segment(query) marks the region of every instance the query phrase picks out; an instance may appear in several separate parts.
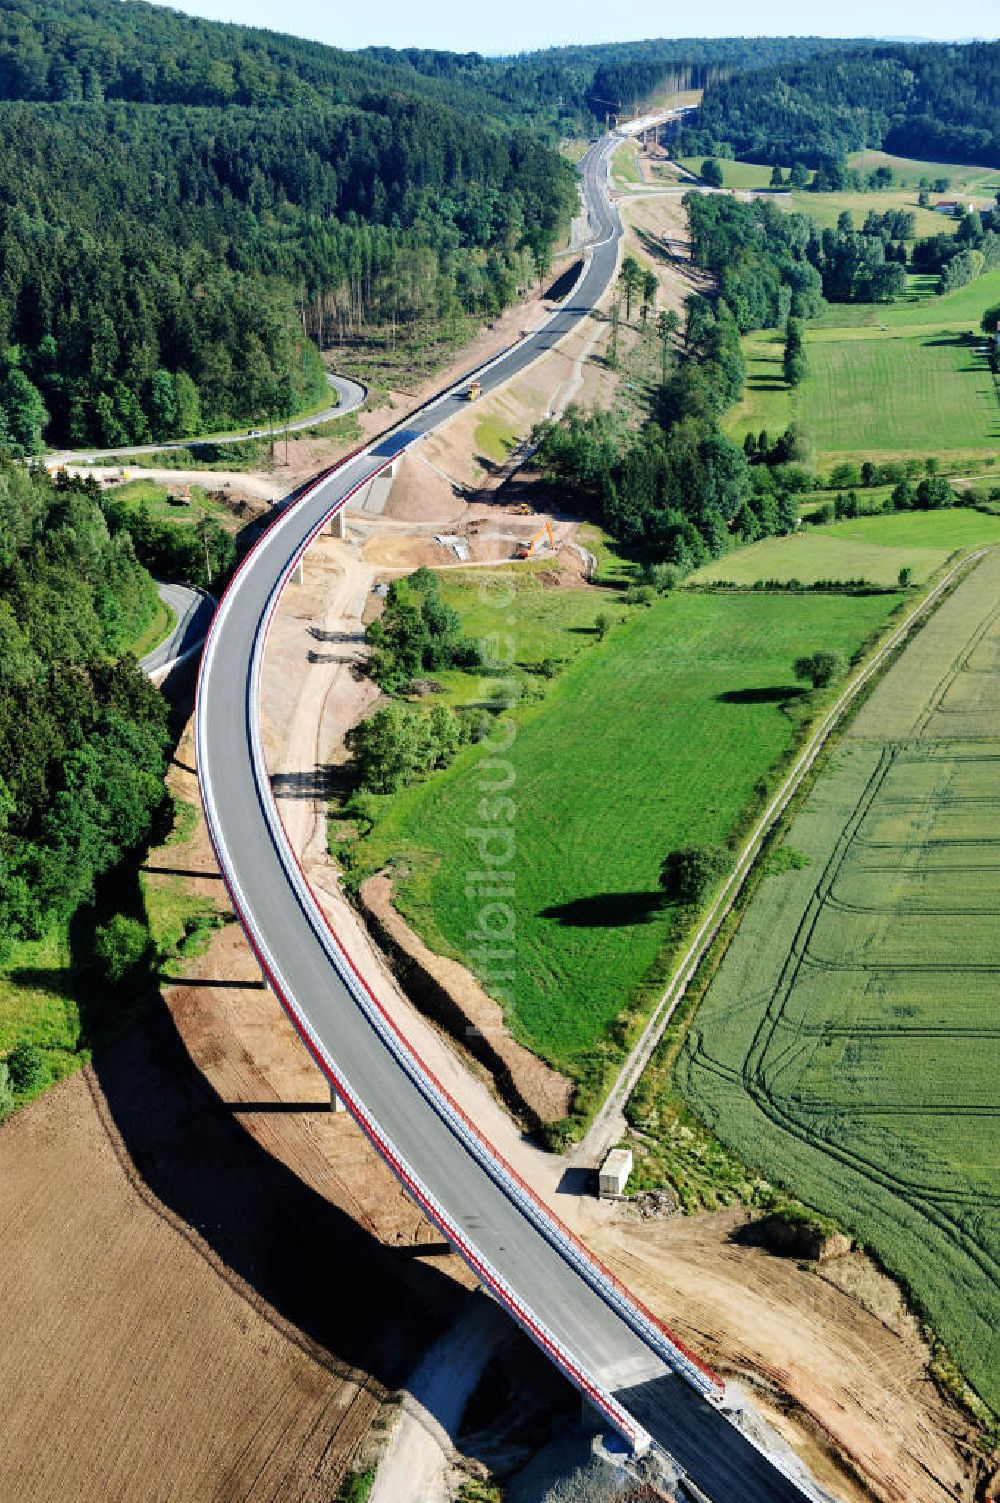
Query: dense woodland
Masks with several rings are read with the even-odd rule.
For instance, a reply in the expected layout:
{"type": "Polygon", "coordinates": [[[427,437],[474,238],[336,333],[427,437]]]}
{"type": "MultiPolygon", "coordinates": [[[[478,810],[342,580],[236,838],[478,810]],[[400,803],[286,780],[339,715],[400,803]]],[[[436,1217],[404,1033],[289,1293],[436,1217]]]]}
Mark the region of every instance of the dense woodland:
{"type": "Polygon", "coordinates": [[[817,37],[665,39],[556,48],[501,58],[417,48],[370,48],[353,53],[270,31],[202,22],[135,0],[5,0],[0,9],[0,97],[50,102],[115,99],[139,103],[226,107],[363,105],[368,95],[381,92],[417,94],[470,115],[550,126],[564,134],[589,127],[607,108],[630,108],[665,90],[702,87],[733,72],[785,65],[855,44],[817,37]]]}
{"type": "Polygon", "coordinates": [[[463,311],[487,316],[510,302],[542,269],[577,204],[573,172],[537,135],[489,122],[439,101],[445,86],[422,84],[404,94],[395,68],[311,44],[192,21],[165,10],[104,0],[88,4],[0,3],[0,198],[0,441],[16,452],[36,452],[42,442],[118,445],[284,414],[322,398],[325,386],[316,346],[370,321],[451,320],[463,311]]]}
{"type": "MultiPolygon", "coordinates": [[[[574,176],[545,137],[675,87],[707,85],[700,137],[777,160],[825,158],[830,172],[849,145],[891,144],[928,113],[981,134],[946,153],[987,160],[994,137],[996,49],[878,49],[876,85],[870,86],[871,49],[809,40],[653,42],[498,59],[424,52],[348,54],[291,38],[192,20],[168,10],[115,0],[0,0],[0,448],[22,457],[49,443],[127,444],[285,414],[323,395],[319,347],[374,323],[447,325],[467,313],[490,317],[542,272],[577,203],[574,176]],[[773,89],[813,111],[779,108],[763,136],[761,104],[773,89]],[[823,111],[842,123],[824,136],[823,111]]],[[[122,653],[153,611],[150,569],[191,575],[219,540],[187,534],[188,557],[144,514],[101,502],[94,490],[0,462],[0,944],[39,933],[88,898],[101,874],[144,841],[161,795],[165,733],[162,703],[122,653]]],[[[666,358],[653,417],[638,434],[614,432],[606,415],[576,413],[541,432],[540,460],[552,480],[658,565],[684,570],[721,551],[733,535],[747,540],[792,527],[805,447],[793,431],[744,452],[722,434],[719,417],[742,393],[741,331],[787,324],[786,369],[793,380],[804,358],[800,327],[827,299],[893,297],[913,228],[887,214],[821,234],[805,215],[782,215],[768,205],[694,196],[690,202],[695,259],[717,278],[718,299],[689,298],[679,359],[666,358]]],[[[402,602],[396,636],[375,645],[387,678],[463,650],[437,601],[402,602]]],[[[914,252],[951,284],[995,262],[999,226],[978,215],[947,246],[937,237],[914,252]]],[[[228,567],[223,538],[213,568],[228,567]]]]}
{"type": "Polygon", "coordinates": [[[802,60],[783,61],[753,74],[741,72],[709,82],[695,128],[686,134],[685,146],[692,152],[713,151],[787,165],[797,161],[814,166],[839,161],[850,151],[873,148],[933,161],[1000,165],[1000,42],[968,44],[873,45],[821,52],[802,60]]]}
{"type": "Polygon", "coordinates": [[[623,545],[648,559],[653,583],[668,588],[683,574],[727,550],[734,535],[746,542],[794,528],[797,511],[793,473],[800,455],[794,434],[785,435],[775,447],[772,464],[752,464],[749,456],[720,430],[719,417],[742,395],[744,374],[738,327],[727,304],[720,299],[716,307],[695,294],[688,299],[683,356],[665,371],[653,415],[639,430],[619,431],[610,412],[570,409],[562,423],[543,423],[536,431],[537,461],[548,482],[578,509],[600,521],[623,545]]]}
{"type": "MultiPolygon", "coordinates": [[[[784,434],[749,435],[741,450],[726,437],[718,420],[743,396],[744,370],[739,336],[755,329],[776,328],[785,331],[784,378],[796,386],[809,371],[802,326],[831,302],[888,302],[905,293],[907,265],[940,274],[939,291],[951,291],[1000,263],[1000,208],[964,214],[956,232],[914,242],[915,215],[903,210],[869,211],[860,227],[846,210],[835,229],[822,229],[806,214],[786,212],[770,200],[741,201],[729,196],[691,193],[684,199],[690,223],[692,260],[712,276],[713,296],[689,295],[683,323],[667,312],[658,319],[663,351],[662,374],[648,422],[623,432],[609,412],[569,410],[563,423],[544,422],[536,431],[537,458],[544,475],[570,506],[597,518],[621,543],[645,557],[652,582],[664,587],[733,545],[792,530],[797,524],[797,493],[817,484],[809,435],[793,425],[784,434]],[[675,331],[682,337],[673,356],[670,342],[675,331]]],[[[910,472],[892,466],[882,479],[895,485],[891,505],[900,509],[951,505],[955,497],[946,483],[926,478],[914,491],[910,472]]],[[[829,506],[832,515],[858,514],[848,494],[829,506]]],[[[862,483],[874,485],[876,466],[862,466],[862,483]]],[[[627,257],[621,273],[623,292],[632,276],[627,257]]],[[[994,328],[988,314],[982,327],[994,328]]]]}
{"type": "Polygon", "coordinates": [[[322,400],[325,388],[318,350],[372,325],[424,325],[452,333],[463,315],[491,317],[541,275],[577,204],[573,172],[544,140],[545,131],[591,129],[607,108],[627,107],[659,89],[707,84],[741,66],[785,65],[831,46],[817,39],[734,40],[653,42],[555,51],[500,60],[415,50],[350,53],[274,33],[198,21],[164,8],[115,0],[0,0],[0,445],[17,455],[38,452],[43,444],[120,446],[286,416],[322,400]]]}
{"type": "Polygon", "coordinates": [[[152,616],[155,598],[151,578],[139,564],[127,531],[110,535],[93,482],[51,482],[43,472],[0,461],[0,960],[15,940],[40,936],[54,922],[64,922],[93,895],[96,880],[146,841],[154,814],[162,803],[167,737],[165,702],[123,650],[152,616]]]}
{"type": "Polygon", "coordinates": [[[409,66],[425,77],[480,90],[506,116],[520,113],[536,127],[549,127],[564,135],[585,133],[604,120],[606,112],[629,111],[673,92],[701,88],[732,75],[805,59],[823,51],[849,49],[854,43],[814,37],[731,38],[665,38],[623,43],[569,46],[491,60],[475,53],[460,55],[417,49],[369,49],[367,54],[394,66],[409,66]]]}

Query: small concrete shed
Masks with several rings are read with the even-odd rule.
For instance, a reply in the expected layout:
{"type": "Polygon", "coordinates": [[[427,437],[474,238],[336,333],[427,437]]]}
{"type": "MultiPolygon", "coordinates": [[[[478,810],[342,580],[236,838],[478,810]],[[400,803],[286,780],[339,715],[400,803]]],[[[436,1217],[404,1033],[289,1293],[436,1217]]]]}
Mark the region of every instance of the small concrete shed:
{"type": "Polygon", "coordinates": [[[633,1155],[630,1149],[617,1148],[609,1152],[599,1171],[599,1198],[617,1198],[624,1195],[627,1182],[633,1167],[633,1155]]]}

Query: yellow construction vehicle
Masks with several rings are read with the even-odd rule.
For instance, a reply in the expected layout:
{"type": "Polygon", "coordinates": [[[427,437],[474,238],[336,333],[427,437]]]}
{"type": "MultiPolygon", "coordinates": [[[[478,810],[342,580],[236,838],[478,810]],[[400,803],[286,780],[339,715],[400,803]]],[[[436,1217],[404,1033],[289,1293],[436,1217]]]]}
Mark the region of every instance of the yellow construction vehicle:
{"type": "Polygon", "coordinates": [[[533,508],[529,503],[524,502],[517,504],[514,508],[514,515],[529,516],[533,514],[533,508]]]}
{"type": "Polygon", "coordinates": [[[469,386],[467,394],[467,398],[470,402],[478,400],[481,396],[482,390],[481,382],[475,379],[469,386]]]}
{"type": "Polygon", "coordinates": [[[522,542],[517,545],[516,554],[517,559],[527,559],[533,557],[536,545],[547,533],[550,548],[555,549],[554,537],[550,523],[547,519],[544,525],[528,542],[522,542]]]}

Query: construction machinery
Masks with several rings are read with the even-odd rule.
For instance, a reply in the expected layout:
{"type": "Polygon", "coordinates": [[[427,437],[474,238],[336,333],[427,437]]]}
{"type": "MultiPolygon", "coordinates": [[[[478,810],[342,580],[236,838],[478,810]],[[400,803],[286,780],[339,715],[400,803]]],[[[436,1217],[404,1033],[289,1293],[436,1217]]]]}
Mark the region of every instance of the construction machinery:
{"type": "Polygon", "coordinates": [[[534,508],[527,502],[520,502],[514,508],[514,515],[527,516],[533,515],[534,508]]]}
{"type": "Polygon", "coordinates": [[[482,386],[480,380],[473,380],[469,386],[467,394],[467,400],[471,401],[475,401],[480,398],[482,391],[482,386]]]}
{"type": "Polygon", "coordinates": [[[534,556],[536,544],[547,534],[550,547],[554,550],[555,546],[554,538],[550,522],[546,520],[543,527],[527,542],[522,542],[517,545],[515,556],[519,559],[527,559],[534,556]]]}

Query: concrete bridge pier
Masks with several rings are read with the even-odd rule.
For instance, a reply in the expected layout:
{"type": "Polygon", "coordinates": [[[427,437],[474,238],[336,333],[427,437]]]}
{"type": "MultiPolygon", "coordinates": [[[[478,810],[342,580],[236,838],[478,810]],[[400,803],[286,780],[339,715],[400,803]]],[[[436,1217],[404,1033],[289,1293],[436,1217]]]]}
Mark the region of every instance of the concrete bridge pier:
{"type": "Polygon", "coordinates": [[[396,458],[389,465],[361,487],[351,500],[352,511],[370,514],[379,514],[383,511],[394,481],[398,473],[400,459],[396,458]]]}

